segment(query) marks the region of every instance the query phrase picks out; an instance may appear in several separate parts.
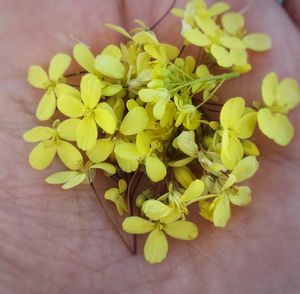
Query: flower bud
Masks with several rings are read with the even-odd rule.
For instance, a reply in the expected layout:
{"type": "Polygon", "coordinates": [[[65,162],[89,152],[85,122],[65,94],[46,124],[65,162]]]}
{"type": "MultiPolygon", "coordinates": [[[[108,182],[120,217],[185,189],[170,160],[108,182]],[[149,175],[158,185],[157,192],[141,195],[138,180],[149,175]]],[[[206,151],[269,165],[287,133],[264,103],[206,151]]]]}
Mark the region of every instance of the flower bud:
{"type": "Polygon", "coordinates": [[[183,186],[181,187],[187,188],[190,184],[192,182],[197,178],[187,166],[183,166],[181,167],[175,167],[173,168],[173,172],[174,176],[178,183],[179,183],[183,186]]]}

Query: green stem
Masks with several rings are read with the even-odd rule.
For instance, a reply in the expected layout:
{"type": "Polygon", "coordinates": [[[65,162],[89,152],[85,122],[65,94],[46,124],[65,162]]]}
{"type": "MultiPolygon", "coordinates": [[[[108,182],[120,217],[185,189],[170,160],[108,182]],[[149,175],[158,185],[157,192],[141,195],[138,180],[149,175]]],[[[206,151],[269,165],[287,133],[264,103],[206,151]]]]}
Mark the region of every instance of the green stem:
{"type": "Polygon", "coordinates": [[[238,77],[239,75],[239,73],[235,73],[235,72],[233,73],[229,73],[213,76],[212,76],[205,78],[201,78],[197,79],[184,83],[179,86],[175,88],[170,91],[171,93],[174,92],[176,93],[179,90],[184,87],[192,85],[199,83],[204,83],[212,81],[227,80],[238,77]]]}

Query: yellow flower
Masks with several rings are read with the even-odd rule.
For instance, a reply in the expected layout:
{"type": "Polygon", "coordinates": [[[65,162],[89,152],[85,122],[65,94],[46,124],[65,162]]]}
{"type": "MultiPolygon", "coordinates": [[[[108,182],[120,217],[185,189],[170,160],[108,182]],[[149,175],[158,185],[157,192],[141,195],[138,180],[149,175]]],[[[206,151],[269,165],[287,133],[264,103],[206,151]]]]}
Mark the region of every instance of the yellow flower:
{"type": "Polygon", "coordinates": [[[56,100],[57,92],[56,94],[57,86],[65,82],[63,75],[66,70],[69,66],[71,62],[71,58],[67,55],[62,53],[58,53],[52,58],[50,62],[48,74],[45,71],[41,66],[34,65],[29,68],[27,78],[29,83],[36,88],[46,90],[46,92],[43,96],[38,105],[36,112],[36,117],[42,121],[47,120],[52,117],[56,109],[56,100]]]}
{"type": "Polygon", "coordinates": [[[120,215],[122,215],[126,212],[128,212],[128,207],[126,202],[124,198],[124,193],[126,192],[127,188],[127,184],[125,180],[121,179],[118,183],[118,188],[111,188],[107,190],[104,194],[104,198],[113,202],[114,202],[120,215]]]}
{"type": "Polygon", "coordinates": [[[222,162],[227,169],[233,169],[236,164],[242,159],[244,152],[240,139],[246,139],[250,138],[253,134],[256,123],[257,117],[257,113],[254,111],[245,107],[245,102],[243,98],[239,97],[228,99],[222,108],[220,115],[220,121],[222,128],[222,143],[221,156],[222,162]]]}
{"type": "Polygon", "coordinates": [[[251,201],[251,191],[249,187],[245,186],[240,186],[234,185],[240,182],[248,179],[254,175],[258,168],[258,162],[254,156],[248,156],[241,160],[234,168],[229,176],[220,176],[216,182],[210,188],[212,193],[218,194],[214,201],[210,203],[203,199],[199,202],[200,208],[200,215],[205,218],[213,222],[215,226],[221,227],[225,227],[231,215],[230,203],[239,206],[244,206],[248,205],[251,201]]]}
{"type": "Polygon", "coordinates": [[[151,220],[149,221],[139,217],[133,216],[132,217],[128,217],[123,221],[122,226],[124,231],[131,234],[141,234],[150,233],[146,241],[144,248],[144,254],[145,258],[149,263],[153,264],[162,262],[166,258],[168,251],[168,243],[165,234],[171,237],[182,240],[192,240],[198,237],[198,230],[195,224],[191,222],[187,221],[170,219],[166,218],[162,220],[158,221],[151,220]]]}
{"type": "Polygon", "coordinates": [[[220,1],[215,3],[209,7],[207,6],[206,1],[202,0],[193,0],[188,2],[185,9],[183,9],[173,8],[171,12],[175,15],[179,17],[184,19],[185,22],[191,25],[193,24],[195,15],[203,17],[215,17],[229,10],[230,6],[226,2],[220,1]]]}
{"type": "Polygon", "coordinates": [[[206,7],[205,3],[200,6],[196,7],[196,5],[191,9],[188,5],[184,14],[178,15],[184,18],[183,22],[182,33],[183,37],[190,43],[203,48],[214,57],[218,65],[225,68],[231,68],[235,71],[243,73],[250,70],[251,66],[248,62],[248,58],[247,49],[259,52],[269,50],[272,45],[270,37],[268,35],[260,33],[246,34],[244,27],[245,20],[241,14],[234,12],[229,12],[222,15],[221,21],[223,28],[220,27],[217,23],[217,19],[212,16],[221,14],[230,8],[225,5],[223,8],[220,2],[220,9],[215,10],[219,13],[209,13],[208,10],[205,14],[206,7]]]}
{"type": "Polygon", "coordinates": [[[78,147],[84,150],[90,149],[96,144],[98,133],[97,125],[109,134],[113,134],[117,127],[117,119],[111,106],[104,102],[99,103],[102,94],[101,83],[97,77],[91,74],[87,74],[82,79],[80,85],[81,91],[81,95],[80,99],[76,96],[66,93],[62,93],[59,97],[57,103],[58,109],[67,116],[73,118],[81,118],[76,134],[76,139],[78,147]]]}
{"type": "Polygon", "coordinates": [[[74,187],[84,182],[88,184],[92,183],[95,177],[95,170],[100,169],[110,174],[116,174],[116,168],[111,164],[103,162],[96,164],[91,163],[93,162],[88,161],[84,166],[82,165],[75,171],[63,171],[55,173],[51,175],[46,178],[46,182],[50,184],[63,184],[62,189],[69,189],[74,187]]]}
{"type": "MultiPolygon", "coordinates": [[[[31,152],[29,156],[29,163],[33,168],[38,170],[42,170],[46,168],[51,164],[54,159],[56,153],[62,161],[68,168],[72,170],[76,170],[82,163],[83,159],[81,153],[70,143],[64,140],[74,141],[74,134],[69,133],[70,127],[70,121],[65,123],[60,123],[56,120],[53,125],[53,128],[41,126],[36,127],[24,133],[23,137],[25,141],[33,143],[35,142],[39,142],[34,148],[31,152]]],[[[73,129],[79,123],[75,120],[71,122],[73,129]]]]}
{"type": "Polygon", "coordinates": [[[170,101],[170,95],[167,89],[163,88],[155,88],[153,89],[141,89],[138,93],[139,97],[143,102],[148,103],[153,103],[154,105],[153,110],[153,114],[155,118],[159,120],[162,119],[165,112],[167,103],[170,101]]]}
{"type": "Polygon", "coordinates": [[[300,92],[298,84],[296,80],[288,78],[284,79],[279,83],[276,73],[270,73],[263,79],[262,90],[263,99],[265,106],[258,111],[258,124],[261,131],[269,138],[274,140],[278,145],[288,145],[294,135],[294,129],[286,114],[300,103],[300,92]]]}

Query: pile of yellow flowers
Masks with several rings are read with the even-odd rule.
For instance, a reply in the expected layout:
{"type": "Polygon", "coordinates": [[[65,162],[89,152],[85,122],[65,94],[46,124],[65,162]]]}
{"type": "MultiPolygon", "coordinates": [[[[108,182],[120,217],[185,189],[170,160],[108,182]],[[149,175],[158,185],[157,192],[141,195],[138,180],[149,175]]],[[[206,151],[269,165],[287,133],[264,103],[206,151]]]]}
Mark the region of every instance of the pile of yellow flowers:
{"type": "Polygon", "coordinates": [[[201,61],[192,56],[182,56],[182,50],[172,45],[160,42],[152,31],[139,20],[140,27],[130,33],[117,25],[107,24],[107,27],[123,35],[128,41],[117,46],[110,43],[96,57],[84,43],[76,44],[73,49],[73,57],[80,66],[77,72],[66,74],[72,60],[68,54],[58,53],[50,61],[48,73],[40,66],[34,65],[29,68],[28,81],[34,87],[45,91],[36,109],[36,116],[41,124],[29,130],[23,136],[25,141],[36,144],[29,156],[29,163],[36,170],[43,170],[50,166],[57,154],[65,167],[45,179],[48,184],[61,184],[63,189],[69,189],[81,184],[93,184],[97,170],[116,181],[116,186],[105,191],[103,198],[114,203],[119,214],[125,216],[122,226],[124,231],[130,234],[149,234],[144,247],[144,258],[151,263],[160,263],[166,258],[168,250],[167,236],[183,240],[192,240],[198,237],[197,225],[187,219],[191,206],[199,206],[199,215],[219,227],[225,227],[231,215],[231,205],[246,206],[251,202],[251,191],[249,187],[241,183],[254,175],[258,168],[259,149],[252,139],[257,124],[263,134],[280,145],[287,145],[293,137],[293,127],[286,114],[300,103],[300,91],[297,82],[289,77],[279,81],[276,73],[269,73],[262,82],[262,103],[254,103],[250,107],[242,97],[229,98],[223,105],[217,102],[216,92],[227,80],[235,78],[251,70],[247,51],[265,51],[271,48],[271,40],[266,34],[246,32],[244,17],[239,13],[231,11],[228,4],[220,2],[208,7],[204,0],[191,0],[184,9],[173,9],[172,13],[181,18],[184,47],[197,46],[202,48],[203,54],[201,61]],[[218,121],[209,116],[208,107],[219,106],[220,113],[218,121]],[[139,184],[144,175],[144,185],[139,184]]]}

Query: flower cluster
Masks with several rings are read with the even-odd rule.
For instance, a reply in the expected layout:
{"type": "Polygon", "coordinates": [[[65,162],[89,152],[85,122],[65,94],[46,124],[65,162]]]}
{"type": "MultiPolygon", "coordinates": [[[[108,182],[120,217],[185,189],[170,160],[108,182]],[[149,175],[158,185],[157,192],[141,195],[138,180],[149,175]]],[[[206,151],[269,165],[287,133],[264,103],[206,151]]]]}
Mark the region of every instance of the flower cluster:
{"type": "Polygon", "coordinates": [[[244,18],[241,14],[229,11],[230,7],[223,1],[208,7],[204,0],[191,0],[185,9],[173,9],[173,13],[182,18],[182,34],[186,46],[198,46],[203,48],[204,57],[200,62],[193,56],[184,56],[183,51],[172,45],[160,42],[153,31],[140,21],[140,26],[131,33],[116,25],[107,23],[107,27],[123,35],[128,41],[118,46],[111,44],[95,55],[84,43],[75,44],[72,56],[80,67],[76,73],[65,74],[73,58],[60,52],[51,59],[48,74],[41,66],[33,65],[28,72],[28,81],[34,87],[45,91],[37,107],[36,116],[41,125],[35,127],[26,132],[23,137],[28,142],[37,143],[29,155],[29,163],[35,170],[43,170],[50,166],[57,154],[65,168],[47,177],[46,182],[50,184],[61,184],[63,189],[72,188],[82,183],[93,184],[97,170],[116,181],[116,186],[105,191],[103,198],[113,203],[121,216],[126,215],[122,225],[124,231],[130,234],[149,234],[144,247],[145,259],[151,263],[159,263],[166,258],[168,250],[167,236],[183,240],[194,240],[198,235],[197,226],[187,219],[191,207],[197,205],[201,217],[212,222],[216,227],[224,227],[230,218],[232,205],[245,206],[251,202],[251,191],[249,187],[240,183],[252,177],[258,168],[259,149],[253,141],[253,136],[256,126],[269,138],[281,145],[287,145],[293,137],[293,127],[286,114],[300,103],[300,91],[297,82],[289,78],[279,82],[276,73],[267,74],[262,83],[262,103],[255,102],[251,107],[242,96],[227,99],[224,104],[217,103],[216,92],[227,80],[237,78],[251,69],[246,50],[263,51],[271,49],[271,40],[267,35],[257,33],[247,34],[244,25],[244,18]],[[220,116],[215,120],[210,117],[208,108],[213,106],[220,107],[220,116]],[[143,185],[138,184],[143,176],[147,179],[143,185]]]}

